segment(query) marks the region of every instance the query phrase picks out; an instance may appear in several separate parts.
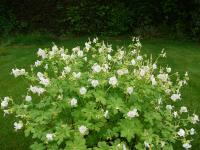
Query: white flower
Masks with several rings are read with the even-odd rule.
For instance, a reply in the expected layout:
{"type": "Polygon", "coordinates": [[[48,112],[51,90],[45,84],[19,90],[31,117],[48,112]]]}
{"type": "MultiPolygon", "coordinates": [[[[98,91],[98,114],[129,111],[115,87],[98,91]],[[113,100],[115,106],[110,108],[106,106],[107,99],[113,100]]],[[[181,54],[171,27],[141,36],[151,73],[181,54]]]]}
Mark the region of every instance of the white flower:
{"type": "Polygon", "coordinates": [[[173,94],[171,95],[171,99],[174,101],[176,101],[182,98],[180,96],[182,95],[178,93],[177,94],[173,94]]]}
{"type": "Polygon", "coordinates": [[[158,102],[159,105],[162,104],[162,98],[160,98],[159,97],[158,102]]]}
{"type": "Polygon", "coordinates": [[[79,127],[79,132],[84,135],[85,134],[87,133],[87,129],[88,130],[86,126],[82,125],[79,127]]]}
{"type": "Polygon", "coordinates": [[[44,74],[40,72],[39,73],[38,71],[37,76],[39,79],[44,78],[44,74]]]}
{"type": "Polygon", "coordinates": [[[81,87],[79,91],[81,95],[85,95],[87,91],[88,90],[84,87],[81,87]]]}
{"type": "Polygon", "coordinates": [[[74,78],[75,78],[79,79],[81,76],[81,72],[75,73],[77,72],[73,72],[72,74],[74,78]]]}
{"type": "Polygon", "coordinates": [[[149,67],[147,66],[142,66],[142,69],[140,69],[140,76],[142,77],[149,71],[149,67]]]}
{"type": "Polygon", "coordinates": [[[168,74],[162,73],[164,74],[160,74],[156,77],[159,77],[157,78],[164,82],[167,82],[168,78],[168,74]]]}
{"type": "Polygon", "coordinates": [[[76,107],[77,105],[77,99],[73,98],[72,98],[70,102],[70,104],[72,107],[76,107]]]}
{"type": "Polygon", "coordinates": [[[107,48],[109,54],[110,53],[113,51],[113,50],[111,45],[107,48]]]}
{"type": "Polygon", "coordinates": [[[126,145],[124,143],[122,147],[123,147],[123,150],[127,150],[126,145]]]}
{"type": "Polygon", "coordinates": [[[195,133],[195,129],[193,128],[191,128],[189,132],[190,132],[190,135],[194,135],[195,133]]]}
{"type": "Polygon", "coordinates": [[[91,80],[91,84],[94,88],[95,87],[99,85],[99,81],[97,80],[91,80]]]}
{"type": "Polygon", "coordinates": [[[103,64],[102,66],[102,70],[105,72],[107,72],[109,68],[109,65],[107,64],[103,64]]]}
{"type": "Polygon", "coordinates": [[[109,84],[113,86],[116,86],[118,83],[118,81],[116,77],[114,76],[109,79],[109,84]]]}
{"type": "Polygon", "coordinates": [[[25,97],[25,101],[29,102],[32,101],[32,97],[28,95],[25,97]]]}
{"type": "Polygon", "coordinates": [[[91,47],[90,43],[88,42],[86,42],[85,45],[86,50],[88,51],[91,47]]]}
{"type": "Polygon", "coordinates": [[[166,68],[166,69],[169,74],[171,72],[171,68],[169,67],[166,68]]]}
{"type": "Polygon", "coordinates": [[[185,131],[183,129],[179,129],[178,133],[177,134],[181,137],[185,137],[185,131]]]}
{"type": "Polygon", "coordinates": [[[117,70],[117,74],[119,75],[123,75],[124,74],[122,69],[118,69],[120,70],[117,70]]]}
{"type": "Polygon", "coordinates": [[[48,65],[47,63],[44,67],[46,70],[48,69],[48,65]]]}
{"type": "Polygon", "coordinates": [[[166,109],[168,110],[172,110],[174,106],[170,105],[166,105],[166,109]]]}
{"type": "Polygon", "coordinates": [[[136,49],[133,49],[131,52],[132,55],[135,55],[137,53],[136,49]]]}
{"type": "Polygon", "coordinates": [[[174,118],[177,118],[178,114],[177,111],[174,111],[173,114],[174,118]]]}
{"type": "Polygon", "coordinates": [[[8,107],[8,102],[9,104],[10,98],[8,97],[4,97],[4,99],[1,103],[1,108],[3,109],[7,107],[8,107]]]}
{"type": "Polygon", "coordinates": [[[111,60],[112,58],[112,57],[109,53],[107,56],[108,60],[111,60]]]}
{"type": "Polygon", "coordinates": [[[182,106],[180,110],[180,113],[187,112],[188,112],[187,107],[183,106],[182,106]]]}
{"type": "Polygon", "coordinates": [[[140,42],[139,43],[139,39],[135,45],[138,47],[141,47],[142,46],[140,42]]]}
{"type": "Polygon", "coordinates": [[[71,72],[71,68],[69,66],[65,66],[67,67],[64,67],[64,71],[66,74],[71,72]]]}
{"type": "Polygon", "coordinates": [[[98,39],[97,37],[93,39],[93,43],[95,43],[99,40],[98,39]]]}
{"type": "Polygon", "coordinates": [[[195,114],[194,113],[192,118],[191,116],[191,123],[196,124],[198,121],[199,123],[199,117],[195,114]]]}
{"type": "Polygon", "coordinates": [[[150,144],[148,142],[144,141],[145,148],[149,148],[150,146],[150,144]]]}
{"type": "Polygon", "coordinates": [[[43,58],[41,59],[45,59],[47,56],[46,52],[40,48],[39,47],[37,54],[39,56],[43,58]]]}
{"type": "Polygon", "coordinates": [[[154,75],[151,75],[150,79],[152,83],[152,85],[156,85],[157,83],[155,79],[154,75]]]}
{"type": "Polygon", "coordinates": [[[11,113],[10,112],[9,110],[8,110],[3,110],[4,114],[4,116],[11,113]]]}
{"type": "Polygon", "coordinates": [[[190,143],[188,142],[184,143],[182,146],[184,147],[182,148],[189,149],[192,147],[190,143]]]}
{"type": "Polygon", "coordinates": [[[23,122],[21,121],[17,122],[19,123],[15,122],[14,123],[14,127],[15,131],[22,129],[23,125],[23,122]]]}
{"type": "Polygon", "coordinates": [[[52,141],[54,136],[52,133],[47,133],[46,135],[47,141],[52,141]]]}
{"type": "Polygon", "coordinates": [[[133,67],[136,63],[136,62],[133,58],[131,61],[131,65],[133,65],[133,67]]]}
{"type": "Polygon", "coordinates": [[[50,58],[53,58],[58,51],[58,47],[55,45],[53,46],[51,51],[49,51],[50,58]]]}
{"type": "Polygon", "coordinates": [[[142,56],[139,55],[139,57],[138,55],[136,59],[139,61],[141,61],[143,59],[142,56]]]}
{"type": "Polygon", "coordinates": [[[101,69],[100,64],[99,66],[96,62],[92,67],[93,72],[98,73],[102,70],[101,69]]]}
{"type": "Polygon", "coordinates": [[[153,64],[153,69],[157,69],[157,65],[155,64],[153,64]]]}
{"type": "Polygon", "coordinates": [[[64,54],[65,52],[64,47],[61,47],[59,51],[59,54],[64,54]]]}
{"type": "Polygon", "coordinates": [[[40,72],[38,72],[37,75],[40,81],[39,83],[46,86],[49,85],[50,82],[49,79],[44,76],[45,75],[40,72]]]}
{"type": "Polygon", "coordinates": [[[15,68],[17,69],[12,69],[11,75],[12,73],[14,76],[15,77],[22,76],[26,74],[26,73],[25,69],[19,69],[15,68]]]}
{"type": "Polygon", "coordinates": [[[83,57],[83,50],[82,52],[81,50],[77,52],[78,57],[83,57]]]}
{"type": "Polygon", "coordinates": [[[134,93],[133,92],[133,87],[128,87],[127,89],[127,93],[130,94],[134,93]]]}
{"type": "Polygon", "coordinates": [[[70,55],[62,54],[61,55],[62,59],[66,61],[66,60],[70,59],[70,55]]]}
{"type": "Polygon", "coordinates": [[[55,45],[53,45],[52,50],[53,52],[57,52],[58,51],[58,47],[55,45]]]}
{"type": "Polygon", "coordinates": [[[122,75],[128,74],[128,69],[124,68],[125,69],[121,69],[117,70],[117,74],[121,76],[122,75]]]}
{"type": "Polygon", "coordinates": [[[104,117],[107,118],[108,118],[109,114],[108,110],[106,110],[104,114],[104,117]]]}
{"type": "Polygon", "coordinates": [[[75,53],[76,53],[80,51],[80,46],[78,46],[76,47],[71,50],[75,53]]]}
{"type": "Polygon", "coordinates": [[[29,90],[33,93],[36,94],[40,95],[43,94],[46,90],[43,88],[36,86],[30,86],[29,90]]]}
{"type": "Polygon", "coordinates": [[[101,46],[98,50],[99,53],[102,53],[104,50],[103,46],[102,48],[101,46]]]}
{"type": "Polygon", "coordinates": [[[127,113],[127,115],[129,118],[133,118],[139,116],[138,111],[137,113],[137,109],[134,109],[130,111],[127,113]]]}
{"type": "Polygon", "coordinates": [[[49,85],[50,82],[49,79],[45,78],[41,78],[40,83],[41,84],[46,86],[49,85]]]}
{"type": "Polygon", "coordinates": [[[42,63],[42,61],[37,60],[34,65],[36,66],[34,67],[39,67],[42,63]]]}

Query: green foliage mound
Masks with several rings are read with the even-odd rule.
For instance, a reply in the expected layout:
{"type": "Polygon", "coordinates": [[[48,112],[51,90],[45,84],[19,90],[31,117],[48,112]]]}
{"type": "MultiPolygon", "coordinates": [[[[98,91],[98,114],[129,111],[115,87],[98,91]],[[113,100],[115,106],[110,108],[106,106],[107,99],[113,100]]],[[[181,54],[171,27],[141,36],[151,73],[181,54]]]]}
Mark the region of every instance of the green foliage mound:
{"type": "Polygon", "coordinates": [[[6,117],[9,114],[15,114],[15,120],[14,127],[15,131],[24,130],[26,136],[30,136],[34,139],[34,143],[30,147],[36,150],[50,149],[51,150],[61,149],[72,150],[84,150],[89,149],[100,150],[117,149],[121,150],[136,149],[141,150],[145,149],[166,150],[172,150],[175,143],[179,143],[186,149],[191,148],[192,135],[195,134],[194,124],[198,123],[199,119],[196,114],[189,115],[187,107],[183,106],[180,107],[176,105],[181,99],[181,88],[186,85],[189,78],[187,72],[181,80],[179,73],[171,73],[171,67],[162,67],[157,64],[159,59],[167,55],[163,50],[156,60],[140,54],[141,46],[139,39],[133,38],[132,43],[127,47],[118,47],[114,50],[111,45],[99,41],[96,38],[85,43],[85,47],[81,48],[78,46],[70,50],[55,45],[50,49],[39,49],[37,53],[39,59],[31,66],[29,71],[22,69],[12,69],[12,74],[16,77],[24,78],[29,84],[28,89],[24,89],[25,93],[22,96],[23,101],[17,104],[14,97],[4,97],[1,102],[1,107],[6,117]]]}

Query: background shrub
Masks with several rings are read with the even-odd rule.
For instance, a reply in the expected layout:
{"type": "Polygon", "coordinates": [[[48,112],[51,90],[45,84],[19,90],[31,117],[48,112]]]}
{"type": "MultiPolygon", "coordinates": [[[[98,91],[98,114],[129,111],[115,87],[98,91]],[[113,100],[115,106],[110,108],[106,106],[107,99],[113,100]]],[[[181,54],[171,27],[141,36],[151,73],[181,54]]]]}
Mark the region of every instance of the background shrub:
{"type": "Polygon", "coordinates": [[[108,35],[137,34],[135,33],[152,36],[172,33],[181,36],[192,36],[198,38],[200,27],[199,23],[200,13],[200,2],[196,0],[186,1],[188,0],[162,0],[158,1],[150,0],[149,1],[143,0],[136,0],[130,1],[126,0],[122,1],[118,0],[113,1],[109,0],[98,0],[94,1],[90,0],[70,0],[66,1],[62,0],[61,1],[51,0],[35,0],[31,1],[15,0],[16,1],[8,0],[2,0],[0,3],[0,31],[3,35],[4,33],[23,32],[30,32],[37,31],[44,32],[42,31],[58,34],[74,33],[77,34],[104,34],[108,35]]]}

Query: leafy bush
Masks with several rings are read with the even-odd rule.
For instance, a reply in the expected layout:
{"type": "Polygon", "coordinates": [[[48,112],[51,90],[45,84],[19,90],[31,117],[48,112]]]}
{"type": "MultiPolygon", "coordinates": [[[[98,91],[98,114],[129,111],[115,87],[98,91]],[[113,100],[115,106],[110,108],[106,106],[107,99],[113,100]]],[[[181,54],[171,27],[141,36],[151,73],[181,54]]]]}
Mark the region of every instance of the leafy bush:
{"type": "Polygon", "coordinates": [[[147,1],[145,0],[138,0],[130,1],[126,0],[122,1],[118,0],[113,1],[109,0],[106,1],[80,0],[58,1],[54,0],[49,1],[43,0],[26,1],[18,0],[0,0],[0,32],[7,33],[18,33],[43,32],[52,33],[58,35],[70,33],[77,34],[96,34],[111,35],[134,34],[141,33],[145,36],[154,36],[156,31],[156,35],[162,35],[166,34],[170,37],[170,34],[182,36],[186,35],[198,38],[199,36],[199,12],[200,4],[198,0],[189,0],[191,1],[183,0],[162,0],[158,1],[152,0],[147,1]]]}
{"type": "Polygon", "coordinates": [[[111,45],[100,42],[96,38],[91,41],[86,42],[84,48],[76,47],[71,50],[54,45],[51,49],[39,49],[37,53],[39,59],[30,68],[30,72],[23,69],[12,69],[12,74],[16,77],[23,77],[30,85],[22,97],[23,101],[19,104],[13,97],[6,97],[2,99],[1,105],[4,115],[11,114],[15,114],[14,129],[17,131],[23,129],[26,136],[31,136],[35,141],[31,146],[32,149],[40,150],[41,149],[71,149],[78,150],[93,149],[97,150],[118,149],[156,149],[167,149],[165,150],[173,149],[173,144],[181,142],[183,147],[187,149],[191,148],[192,135],[195,134],[194,124],[198,123],[199,119],[196,114],[189,115],[187,107],[183,106],[179,107],[177,103],[181,100],[181,88],[186,85],[189,78],[187,72],[181,80],[179,73],[171,73],[171,67],[166,67],[158,66],[158,59],[167,56],[163,50],[156,60],[140,54],[141,46],[139,39],[133,38],[132,43],[127,47],[118,47],[115,51],[111,45]]]}

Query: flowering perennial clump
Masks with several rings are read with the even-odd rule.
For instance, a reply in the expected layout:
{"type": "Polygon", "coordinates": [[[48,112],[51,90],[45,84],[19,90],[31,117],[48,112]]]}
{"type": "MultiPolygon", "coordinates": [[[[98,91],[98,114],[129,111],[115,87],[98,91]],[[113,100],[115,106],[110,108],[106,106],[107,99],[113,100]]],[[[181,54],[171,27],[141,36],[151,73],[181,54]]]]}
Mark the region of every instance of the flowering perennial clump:
{"type": "Polygon", "coordinates": [[[157,61],[162,57],[166,57],[166,53],[162,51],[158,58],[154,60],[140,53],[141,48],[141,44],[138,38],[133,38],[132,43],[127,47],[119,47],[115,49],[110,45],[103,42],[99,42],[98,37],[93,40],[86,42],[83,48],[77,46],[71,50],[69,49],[60,48],[55,45],[50,49],[39,49],[37,53],[39,58],[31,67],[30,71],[25,71],[25,69],[12,69],[12,74],[16,77],[22,77],[29,81],[30,85],[25,92],[25,96],[22,96],[23,102],[20,104],[15,102],[16,100],[11,97],[6,97],[1,100],[1,108],[4,112],[4,115],[11,114],[15,114],[15,118],[14,127],[15,131],[24,130],[26,136],[31,136],[36,140],[30,147],[36,150],[48,149],[87,150],[85,149],[104,150],[112,149],[118,150],[139,149],[137,150],[150,149],[158,150],[165,149],[173,150],[173,144],[177,143],[181,143],[183,148],[187,149],[191,148],[192,135],[196,134],[193,124],[199,123],[199,117],[195,114],[189,115],[190,110],[185,106],[179,106],[178,102],[182,99],[181,94],[181,88],[186,85],[189,78],[187,72],[182,79],[178,73],[171,73],[171,68],[159,66],[157,61]]]}

